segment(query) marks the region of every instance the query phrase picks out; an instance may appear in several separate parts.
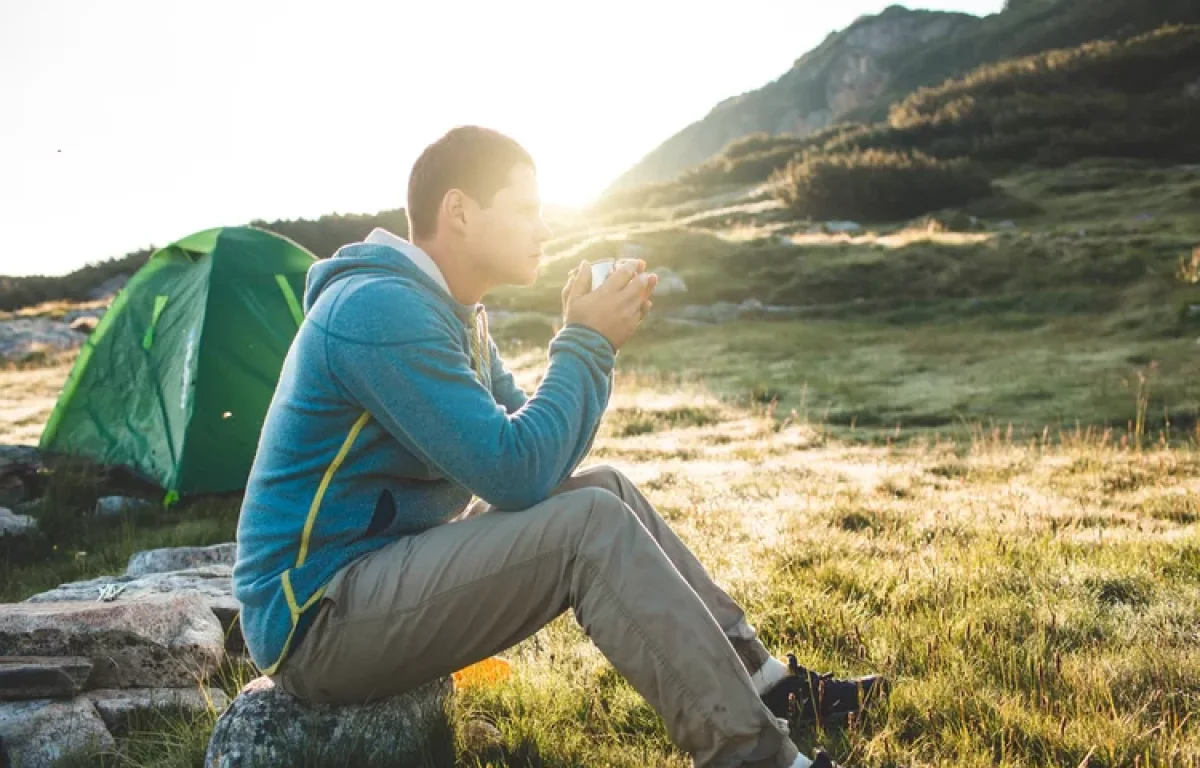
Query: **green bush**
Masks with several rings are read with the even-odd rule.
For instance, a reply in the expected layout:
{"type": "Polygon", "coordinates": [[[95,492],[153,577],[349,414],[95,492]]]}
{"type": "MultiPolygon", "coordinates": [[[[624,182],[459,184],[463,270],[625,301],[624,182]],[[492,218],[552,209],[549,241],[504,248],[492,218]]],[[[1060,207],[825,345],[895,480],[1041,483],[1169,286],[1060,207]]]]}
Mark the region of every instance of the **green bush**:
{"type": "Polygon", "coordinates": [[[771,177],[776,196],[799,216],[822,219],[845,218],[873,221],[904,219],[945,207],[958,206],[991,193],[991,182],[963,160],[941,161],[918,152],[904,153],[870,150],[864,152],[828,155],[807,153],[795,159],[785,168],[771,177]]]}

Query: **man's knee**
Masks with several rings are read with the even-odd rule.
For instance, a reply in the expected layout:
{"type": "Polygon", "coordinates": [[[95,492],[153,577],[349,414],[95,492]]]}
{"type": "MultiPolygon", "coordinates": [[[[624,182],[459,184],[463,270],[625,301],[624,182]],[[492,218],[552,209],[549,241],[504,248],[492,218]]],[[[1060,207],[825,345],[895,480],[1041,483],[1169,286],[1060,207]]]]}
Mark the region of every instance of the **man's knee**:
{"type": "Polygon", "coordinates": [[[596,530],[610,529],[629,524],[635,519],[631,509],[616,493],[597,485],[589,485],[578,489],[567,492],[564,497],[570,498],[572,502],[569,506],[569,513],[575,517],[575,523],[582,534],[585,529],[593,529],[588,535],[595,535],[596,530]]]}
{"type": "Polygon", "coordinates": [[[605,464],[592,467],[582,471],[579,476],[584,480],[587,486],[601,488],[619,497],[624,499],[623,484],[628,482],[627,478],[618,470],[610,465],[605,464]]]}

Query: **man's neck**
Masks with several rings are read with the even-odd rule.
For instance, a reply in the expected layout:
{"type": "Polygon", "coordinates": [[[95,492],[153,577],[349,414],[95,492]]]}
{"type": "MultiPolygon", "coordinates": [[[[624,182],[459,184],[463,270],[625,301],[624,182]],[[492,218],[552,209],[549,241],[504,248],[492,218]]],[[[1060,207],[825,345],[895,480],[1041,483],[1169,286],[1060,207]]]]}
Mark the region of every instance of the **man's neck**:
{"type": "Polygon", "coordinates": [[[476,270],[471,269],[469,264],[445,244],[435,240],[419,240],[414,239],[413,243],[428,255],[438,267],[446,281],[453,298],[461,304],[472,305],[480,302],[483,296],[491,286],[484,281],[480,280],[476,270]]]}

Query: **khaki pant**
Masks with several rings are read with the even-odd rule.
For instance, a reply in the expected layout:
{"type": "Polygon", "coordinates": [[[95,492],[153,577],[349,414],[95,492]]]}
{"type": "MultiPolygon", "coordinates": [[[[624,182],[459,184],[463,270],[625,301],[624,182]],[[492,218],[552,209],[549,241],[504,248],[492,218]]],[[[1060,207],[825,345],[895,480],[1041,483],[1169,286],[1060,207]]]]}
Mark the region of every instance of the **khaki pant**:
{"type": "Polygon", "coordinates": [[[798,753],[782,723],[762,703],[749,677],[768,656],[740,608],[713,580],[635,486],[615,469],[600,467],[575,474],[544,502],[519,512],[494,512],[479,501],[453,522],[394,542],[354,562],[336,575],[306,638],[281,667],[275,679],[286,690],[305,699],[332,702],[364,701],[405,691],[500,652],[524,640],[570,607],[582,628],[613,665],[663,718],[669,737],[700,766],[789,766],[798,753]]]}

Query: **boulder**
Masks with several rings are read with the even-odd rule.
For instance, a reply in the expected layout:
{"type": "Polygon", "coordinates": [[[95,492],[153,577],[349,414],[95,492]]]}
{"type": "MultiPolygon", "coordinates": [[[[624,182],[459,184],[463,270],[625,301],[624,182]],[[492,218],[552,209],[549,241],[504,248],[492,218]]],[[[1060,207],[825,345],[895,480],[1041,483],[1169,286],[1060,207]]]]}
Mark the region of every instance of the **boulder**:
{"type": "Polygon", "coordinates": [[[0,765],[24,768],[50,768],[55,762],[68,755],[83,751],[113,751],[115,742],[95,708],[87,698],[79,697],[69,701],[42,700],[0,703],[0,765]]]}
{"type": "Polygon", "coordinates": [[[152,509],[155,505],[148,501],[139,498],[120,496],[106,496],[98,499],[94,508],[94,515],[100,519],[118,519],[126,512],[132,513],[152,509]]]}
{"type": "Polygon", "coordinates": [[[43,464],[40,452],[35,445],[0,445],[0,469],[4,469],[14,465],[27,465],[40,468],[43,464]]]}
{"type": "Polygon", "coordinates": [[[101,306],[82,306],[65,312],[62,317],[62,321],[69,325],[73,324],[76,320],[85,319],[90,319],[98,321],[107,312],[107,307],[101,306]]]}
{"type": "Polygon", "coordinates": [[[299,700],[276,686],[270,679],[262,676],[247,685],[215,724],[206,755],[205,768],[224,768],[312,764],[324,757],[337,759],[337,764],[351,764],[361,767],[438,764],[439,755],[448,765],[454,760],[452,732],[443,707],[453,684],[446,677],[408,693],[361,705],[318,704],[299,700]]]}
{"type": "Polygon", "coordinates": [[[0,508],[14,508],[26,500],[26,490],[25,483],[15,471],[8,471],[0,468],[0,508]]]}
{"type": "Polygon", "coordinates": [[[12,535],[17,536],[29,533],[36,528],[36,520],[28,515],[17,514],[4,507],[0,507],[0,536],[12,535]]]}
{"type": "Polygon", "coordinates": [[[1,445],[0,450],[0,507],[7,507],[19,514],[26,511],[22,508],[41,495],[48,479],[37,450],[31,446],[23,446],[1,445]]]}
{"type": "Polygon", "coordinates": [[[738,308],[739,317],[753,317],[758,316],[764,313],[764,306],[762,302],[755,298],[748,298],[741,303],[738,308]]]}
{"type": "Polygon", "coordinates": [[[490,758],[494,760],[503,760],[504,739],[502,734],[496,726],[488,721],[476,718],[466,722],[462,732],[462,741],[467,754],[482,758],[480,762],[485,762],[490,758]]]}
{"type": "Polygon", "coordinates": [[[0,656],[87,656],[95,665],[88,683],[94,687],[188,687],[215,670],[224,657],[224,636],[219,622],[204,598],[196,595],[145,596],[135,601],[98,602],[92,601],[28,602],[0,605],[0,656]]]}
{"type": "Polygon", "coordinates": [[[141,575],[103,576],[88,580],[64,584],[54,589],[28,598],[25,602],[34,603],[105,600],[123,603],[174,595],[200,597],[215,615],[227,639],[227,651],[238,652],[245,647],[237,621],[240,605],[233,596],[231,583],[232,567],[228,565],[212,565],[170,572],[146,572],[141,575]]]}
{"type": "Polygon", "coordinates": [[[859,223],[847,220],[832,220],[824,222],[823,226],[825,231],[831,233],[855,233],[861,231],[862,227],[859,223]]]}
{"type": "Polygon", "coordinates": [[[43,499],[38,498],[25,501],[18,504],[12,508],[12,512],[18,515],[30,515],[36,520],[37,515],[41,510],[43,506],[43,499]]]}
{"type": "Polygon", "coordinates": [[[38,353],[52,352],[77,349],[81,344],[85,337],[70,330],[66,324],[48,318],[36,317],[34,318],[17,318],[0,323],[0,359],[20,361],[38,353]]]}
{"type": "Polygon", "coordinates": [[[137,576],[153,573],[161,573],[195,568],[200,566],[219,565],[234,566],[236,557],[236,543],[231,542],[204,547],[178,547],[149,550],[136,553],[131,557],[126,569],[126,576],[137,576]]]}
{"type": "Polygon", "coordinates": [[[93,666],[90,659],[82,657],[7,657],[0,657],[0,700],[67,699],[75,697],[85,686],[93,666]]]}
{"type": "Polygon", "coordinates": [[[654,297],[658,297],[677,294],[682,294],[687,292],[687,286],[684,280],[679,274],[672,270],[664,267],[651,269],[658,277],[658,282],[654,292],[654,297]]]}
{"type": "Polygon", "coordinates": [[[673,313],[681,318],[702,323],[715,324],[727,323],[737,319],[739,312],[739,305],[731,302],[720,301],[715,303],[706,305],[688,305],[680,308],[673,313]]]}
{"type": "Polygon", "coordinates": [[[86,335],[90,335],[96,328],[99,322],[98,317],[82,316],[71,320],[68,326],[70,330],[79,333],[86,335]]]}
{"type": "Polygon", "coordinates": [[[93,704],[109,731],[115,736],[123,736],[129,732],[138,719],[181,712],[197,715],[212,709],[219,713],[225,710],[229,704],[228,696],[218,689],[184,688],[104,689],[87,692],[86,696],[93,704]]]}

